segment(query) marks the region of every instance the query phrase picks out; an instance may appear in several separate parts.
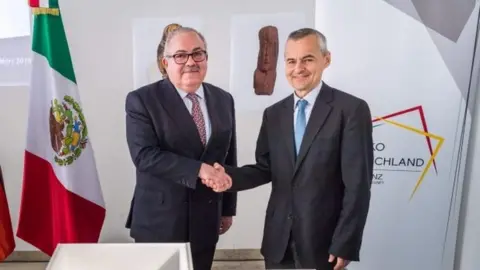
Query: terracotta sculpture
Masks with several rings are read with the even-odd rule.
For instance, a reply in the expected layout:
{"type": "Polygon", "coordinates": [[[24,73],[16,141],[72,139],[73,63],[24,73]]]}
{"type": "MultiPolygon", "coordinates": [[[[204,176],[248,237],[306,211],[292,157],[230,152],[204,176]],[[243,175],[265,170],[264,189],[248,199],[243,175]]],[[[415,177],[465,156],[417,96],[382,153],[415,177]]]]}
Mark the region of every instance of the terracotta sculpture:
{"type": "Polygon", "coordinates": [[[254,73],[254,90],[257,95],[270,95],[273,93],[276,79],[276,69],[278,57],[279,50],[278,33],[278,29],[274,26],[265,26],[259,30],[258,36],[260,45],[257,62],[257,67],[254,73]]]}

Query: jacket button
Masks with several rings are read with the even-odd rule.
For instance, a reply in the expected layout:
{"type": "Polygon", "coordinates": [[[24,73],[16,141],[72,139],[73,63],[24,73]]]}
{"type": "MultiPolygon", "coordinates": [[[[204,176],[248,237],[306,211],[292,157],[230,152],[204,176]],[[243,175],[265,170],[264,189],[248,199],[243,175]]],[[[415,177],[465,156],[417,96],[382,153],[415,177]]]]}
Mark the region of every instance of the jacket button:
{"type": "Polygon", "coordinates": [[[293,215],[291,214],[289,214],[288,217],[288,219],[293,219],[293,215]]]}
{"type": "Polygon", "coordinates": [[[211,200],[209,200],[208,203],[210,204],[214,201],[211,200]]]}

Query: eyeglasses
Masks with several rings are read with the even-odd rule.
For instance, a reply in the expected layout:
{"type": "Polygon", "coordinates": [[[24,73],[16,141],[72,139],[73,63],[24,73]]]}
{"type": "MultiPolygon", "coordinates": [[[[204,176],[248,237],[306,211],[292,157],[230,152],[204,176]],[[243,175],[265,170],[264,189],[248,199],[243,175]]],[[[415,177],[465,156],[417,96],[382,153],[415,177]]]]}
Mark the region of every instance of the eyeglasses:
{"type": "Polygon", "coordinates": [[[200,51],[195,51],[191,53],[179,53],[172,55],[166,55],[165,57],[174,59],[175,63],[180,64],[185,64],[188,60],[190,56],[191,56],[194,61],[197,62],[201,62],[205,60],[207,56],[207,52],[204,50],[198,50],[200,51]]]}

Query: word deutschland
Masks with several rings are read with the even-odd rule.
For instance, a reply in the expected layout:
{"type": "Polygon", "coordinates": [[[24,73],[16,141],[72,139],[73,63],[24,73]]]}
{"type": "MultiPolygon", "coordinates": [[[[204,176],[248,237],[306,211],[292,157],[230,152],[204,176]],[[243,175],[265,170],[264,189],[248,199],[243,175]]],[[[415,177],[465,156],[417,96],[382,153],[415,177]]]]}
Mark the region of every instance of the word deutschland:
{"type": "MultiPolygon", "coordinates": [[[[391,167],[418,168],[424,166],[425,162],[426,161],[422,158],[416,157],[388,157],[375,155],[375,157],[374,162],[376,166],[383,167],[391,167]]],[[[376,153],[384,151],[386,147],[384,143],[375,143],[374,146],[374,150],[376,153]]]]}
{"type": "Polygon", "coordinates": [[[424,159],[420,158],[410,158],[400,157],[402,158],[394,157],[376,157],[374,161],[376,166],[400,167],[422,167],[425,163],[424,159]]]}

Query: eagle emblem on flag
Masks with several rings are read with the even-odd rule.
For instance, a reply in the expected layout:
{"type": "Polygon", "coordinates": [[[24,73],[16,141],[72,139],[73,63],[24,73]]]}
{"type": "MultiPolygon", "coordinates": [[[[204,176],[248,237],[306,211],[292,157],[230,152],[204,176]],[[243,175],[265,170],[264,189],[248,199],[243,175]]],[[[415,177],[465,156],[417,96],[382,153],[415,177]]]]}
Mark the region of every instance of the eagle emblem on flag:
{"type": "Polygon", "coordinates": [[[51,103],[49,124],[50,128],[50,133],[51,145],[56,154],[54,160],[58,165],[63,166],[71,165],[75,160],[79,158],[88,141],[88,131],[85,123],[85,119],[80,106],[71,96],[65,96],[63,100],[53,99],[51,103]]]}

